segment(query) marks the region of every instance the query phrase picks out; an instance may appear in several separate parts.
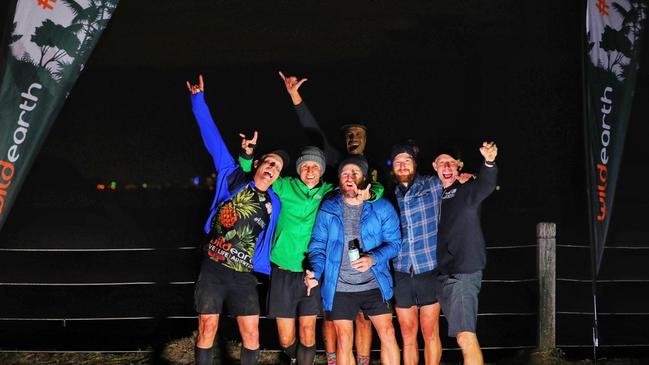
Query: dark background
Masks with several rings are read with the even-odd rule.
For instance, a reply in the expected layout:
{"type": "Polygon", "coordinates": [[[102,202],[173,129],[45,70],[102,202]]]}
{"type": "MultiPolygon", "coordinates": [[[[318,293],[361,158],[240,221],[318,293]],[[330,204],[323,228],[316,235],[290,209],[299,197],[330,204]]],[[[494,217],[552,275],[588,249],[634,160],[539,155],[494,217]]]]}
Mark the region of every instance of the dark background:
{"type": "MultiPolygon", "coordinates": [[[[153,255],[123,253],[108,257],[103,254],[2,253],[0,260],[8,270],[1,281],[31,282],[45,279],[52,282],[193,281],[198,264],[195,253],[173,250],[179,246],[197,246],[212,195],[207,189],[191,186],[193,176],[208,177],[214,170],[192,117],[185,81],[205,75],[207,101],[228,145],[236,152],[239,132],[260,131],[260,147],[282,146],[294,153],[306,140],[277,71],[309,78],[300,91],[331,141],[340,141],[339,126],[348,121],[364,121],[369,127],[368,157],[376,161],[386,161],[391,143],[413,136],[422,147],[421,170],[429,173],[432,153],[439,144],[453,143],[462,149],[467,171],[476,171],[480,158],[478,147],[484,139],[498,142],[499,188],[484,204],[483,220],[487,241],[492,246],[534,244],[537,222],[557,222],[558,243],[588,245],[582,109],[582,33],[584,9],[581,1],[334,1],[180,1],[122,0],[54,125],[0,235],[1,248],[117,248],[154,247],[164,251],[153,255]],[[117,181],[117,191],[97,191],[96,184],[117,181]],[[124,190],[127,185],[140,186],[145,182],[149,189],[124,190]]],[[[646,149],[649,84],[649,45],[645,41],[607,245],[649,247],[645,218],[649,202],[642,186],[649,166],[646,149]]],[[[139,310],[160,313],[162,301],[166,316],[173,311],[191,314],[191,287],[160,296],[159,291],[106,294],[98,288],[58,289],[50,295],[64,301],[65,305],[27,309],[17,301],[3,311],[19,316],[60,317],[78,315],[77,307],[85,307],[89,316],[103,311],[129,313],[139,310]],[[101,298],[100,306],[89,297],[101,298]]],[[[490,270],[509,270],[515,266],[534,277],[534,253],[490,262],[490,270]]],[[[583,280],[589,278],[588,250],[581,250],[561,264],[583,280]]],[[[3,298],[20,296],[22,302],[43,302],[43,291],[2,286],[3,298]]],[[[567,291],[566,303],[583,302],[588,311],[590,286],[567,291]]],[[[613,277],[621,276],[612,265],[625,266],[605,255],[603,271],[613,277]]],[[[532,289],[494,291],[494,297],[527,296],[532,289]]],[[[588,345],[590,332],[588,317],[580,339],[588,345]]],[[[9,1],[2,1],[0,19],[5,20],[9,1]]],[[[9,343],[24,347],[27,334],[9,343]]],[[[49,346],[32,339],[31,346],[49,346]]],[[[609,308],[618,308],[614,297],[609,308]]]]}

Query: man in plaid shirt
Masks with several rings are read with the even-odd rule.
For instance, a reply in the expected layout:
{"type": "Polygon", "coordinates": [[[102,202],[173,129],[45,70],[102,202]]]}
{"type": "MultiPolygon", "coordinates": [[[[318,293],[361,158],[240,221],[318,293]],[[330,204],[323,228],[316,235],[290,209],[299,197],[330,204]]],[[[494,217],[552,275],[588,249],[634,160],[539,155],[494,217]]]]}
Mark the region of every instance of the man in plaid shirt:
{"type": "Polygon", "coordinates": [[[439,326],[440,306],[436,293],[437,263],[436,254],[438,218],[440,213],[441,197],[443,186],[437,176],[424,176],[416,174],[416,146],[409,144],[402,144],[393,146],[391,154],[393,171],[396,181],[395,194],[400,216],[402,235],[402,244],[398,256],[393,259],[394,275],[394,294],[396,313],[400,326],[403,342],[403,365],[418,364],[419,357],[417,336],[420,322],[425,346],[424,350],[425,364],[439,364],[441,359],[441,341],[439,335],[439,326]]]}

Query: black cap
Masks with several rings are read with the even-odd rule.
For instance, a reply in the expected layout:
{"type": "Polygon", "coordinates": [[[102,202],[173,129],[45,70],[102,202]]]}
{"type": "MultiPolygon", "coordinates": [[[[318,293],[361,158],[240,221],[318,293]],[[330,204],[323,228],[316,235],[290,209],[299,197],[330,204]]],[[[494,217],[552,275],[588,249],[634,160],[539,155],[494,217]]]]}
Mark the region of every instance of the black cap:
{"type": "Polygon", "coordinates": [[[338,174],[339,176],[344,166],[349,164],[353,164],[359,167],[359,168],[363,174],[363,176],[367,176],[368,172],[368,163],[365,157],[361,155],[351,155],[342,160],[339,165],[338,170],[338,174]]]}
{"type": "Polygon", "coordinates": [[[417,155],[416,151],[414,150],[413,146],[404,144],[399,144],[392,146],[392,147],[390,156],[392,161],[393,161],[396,156],[402,153],[405,153],[409,155],[414,159],[416,159],[417,155]]]}
{"type": "Polygon", "coordinates": [[[282,149],[274,149],[276,150],[272,150],[265,153],[261,156],[261,160],[263,160],[266,156],[270,154],[274,154],[278,156],[282,159],[282,169],[287,166],[290,162],[290,158],[287,152],[282,149]]]}
{"type": "Polygon", "coordinates": [[[355,127],[364,129],[367,133],[367,126],[363,123],[357,122],[359,123],[348,123],[341,126],[340,129],[341,132],[345,132],[348,128],[355,127]]]}
{"type": "Polygon", "coordinates": [[[444,146],[442,147],[437,149],[433,157],[435,160],[439,156],[443,154],[449,155],[451,157],[456,160],[461,160],[461,156],[462,157],[460,152],[456,147],[452,146],[444,146]]]}

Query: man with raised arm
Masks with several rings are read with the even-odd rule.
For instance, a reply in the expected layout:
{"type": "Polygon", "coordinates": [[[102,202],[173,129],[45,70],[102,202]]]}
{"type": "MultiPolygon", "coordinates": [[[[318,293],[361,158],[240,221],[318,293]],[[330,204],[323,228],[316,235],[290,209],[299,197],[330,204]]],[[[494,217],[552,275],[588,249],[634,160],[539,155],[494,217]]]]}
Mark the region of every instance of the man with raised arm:
{"type": "MultiPolygon", "coordinates": [[[[329,142],[316,119],[311,112],[302,98],[299,89],[303,83],[307,81],[306,77],[299,80],[296,76],[285,76],[280,70],[279,74],[285,85],[301,124],[308,132],[316,134],[324,147],[327,157],[327,165],[331,166],[334,171],[341,154],[329,142]]],[[[358,364],[363,365],[369,364],[372,340],[372,324],[363,313],[359,313],[356,318],[355,344],[358,364]]],[[[367,139],[367,129],[365,125],[358,123],[345,125],[340,129],[343,134],[346,156],[358,155],[364,156],[367,139]]],[[[332,321],[328,320],[325,313],[322,325],[323,338],[324,342],[328,365],[336,365],[336,333],[332,321]]],[[[370,165],[368,179],[375,186],[380,185],[378,168],[370,165]]],[[[330,178],[337,177],[334,172],[330,178]]]]}
{"type": "Polygon", "coordinates": [[[213,159],[217,175],[215,196],[204,229],[207,234],[207,248],[195,289],[195,308],[198,313],[198,334],[195,347],[195,363],[200,365],[211,364],[213,359],[212,347],[218,328],[219,318],[225,304],[229,314],[235,316],[243,342],[240,356],[242,365],[257,364],[259,356],[259,301],[257,289],[257,280],[253,273],[271,274],[269,257],[272,240],[280,212],[280,200],[270,187],[279,176],[283,166],[288,163],[288,155],[279,149],[264,155],[254,164],[256,169],[252,181],[247,178],[228,150],[205,102],[204,95],[204,82],[201,74],[198,85],[186,82],[191,95],[192,109],[200,130],[204,144],[213,159]]]}
{"type": "Polygon", "coordinates": [[[480,210],[482,202],[495,190],[497,182],[497,168],[495,162],[498,147],[492,142],[483,142],[479,150],[484,159],[479,171],[477,178],[464,184],[459,183],[458,178],[462,163],[459,152],[453,148],[445,148],[437,152],[433,165],[444,188],[442,195],[441,213],[438,233],[437,256],[439,272],[438,281],[438,290],[442,310],[448,323],[448,337],[455,337],[460,348],[466,365],[482,365],[484,361],[476,333],[476,328],[478,309],[478,295],[481,287],[482,273],[486,263],[485,242],[480,223],[480,210]]]}
{"type": "Polygon", "coordinates": [[[305,284],[310,290],[322,282],[321,295],[327,318],[333,322],[337,337],[337,363],[341,365],[354,364],[352,349],[354,335],[353,321],[360,311],[367,315],[374,326],[381,341],[381,363],[398,365],[400,356],[393,325],[390,301],[392,297],[392,278],[389,266],[390,259],[398,254],[401,238],[398,218],[392,205],[386,199],[380,199],[370,205],[360,199],[356,191],[365,184],[368,167],[366,160],[361,156],[352,156],[343,160],[339,166],[339,192],[324,201],[318,213],[309,248],[309,259],[312,269],[305,277],[305,284]]]}

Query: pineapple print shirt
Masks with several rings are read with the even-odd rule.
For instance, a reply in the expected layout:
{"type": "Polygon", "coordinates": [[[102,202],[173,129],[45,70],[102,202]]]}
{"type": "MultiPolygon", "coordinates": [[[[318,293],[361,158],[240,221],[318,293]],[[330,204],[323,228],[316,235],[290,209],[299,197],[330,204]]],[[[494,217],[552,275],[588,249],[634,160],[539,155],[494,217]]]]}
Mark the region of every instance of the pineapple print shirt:
{"type": "Polygon", "coordinates": [[[253,268],[252,261],[256,243],[259,235],[269,222],[271,211],[271,203],[267,193],[255,189],[248,185],[231,199],[222,203],[212,219],[207,254],[210,259],[238,272],[251,272],[253,268]]]}

